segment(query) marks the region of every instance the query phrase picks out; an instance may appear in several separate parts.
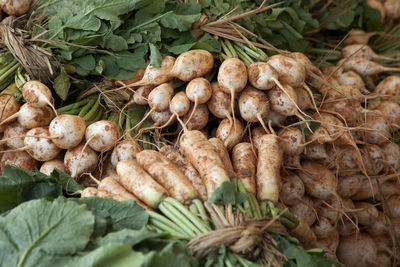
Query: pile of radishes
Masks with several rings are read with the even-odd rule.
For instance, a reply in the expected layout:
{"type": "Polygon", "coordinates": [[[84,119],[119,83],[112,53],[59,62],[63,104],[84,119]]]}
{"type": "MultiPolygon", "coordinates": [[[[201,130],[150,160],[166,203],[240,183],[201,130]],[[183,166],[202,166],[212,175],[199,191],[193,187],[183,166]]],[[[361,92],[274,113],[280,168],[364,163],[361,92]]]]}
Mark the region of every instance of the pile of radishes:
{"type": "MultiPolygon", "coordinates": [[[[22,91],[26,103],[21,106],[12,95],[2,95],[0,100],[3,153],[1,165],[9,164],[28,169],[38,168],[48,175],[55,168],[65,171],[78,180],[90,172],[97,186],[87,188],[81,192],[82,196],[112,197],[119,200],[134,199],[146,207],[162,209],[168,195],[187,205],[198,199],[205,202],[219,185],[236,177],[242,182],[247,192],[255,196],[259,203],[271,203],[289,209],[301,223],[291,232],[307,247],[319,247],[324,249],[327,256],[337,259],[349,266],[390,266],[395,260],[400,232],[400,190],[397,173],[400,167],[400,147],[390,139],[400,126],[400,76],[389,76],[378,83],[372,93],[367,90],[362,76],[390,70],[367,60],[365,55],[374,55],[364,46],[343,48],[344,59],[336,66],[320,70],[301,53],[271,56],[267,62],[257,62],[248,67],[238,58],[227,58],[219,67],[216,82],[205,79],[214,66],[213,56],[205,50],[193,50],[176,57],[165,57],[159,68],[149,66],[138,73],[132,80],[118,82],[134,91],[130,104],[149,105],[148,112],[144,118],[151,117],[155,124],[149,129],[162,129],[176,123],[178,130],[170,145],[154,144],[159,151],[143,150],[129,134],[119,132],[116,125],[108,121],[99,121],[87,127],[85,121],[79,116],[54,114],[50,90],[40,82],[30,81],[25,84],[22,91]],[[180,79],[186,84],[175,89],[173,79],[180,79]],[[320,94],[318,101],[314,100],[317,90],[320,94]]],[[[128,132],[140,127],[141,122],[128,132]]]]}

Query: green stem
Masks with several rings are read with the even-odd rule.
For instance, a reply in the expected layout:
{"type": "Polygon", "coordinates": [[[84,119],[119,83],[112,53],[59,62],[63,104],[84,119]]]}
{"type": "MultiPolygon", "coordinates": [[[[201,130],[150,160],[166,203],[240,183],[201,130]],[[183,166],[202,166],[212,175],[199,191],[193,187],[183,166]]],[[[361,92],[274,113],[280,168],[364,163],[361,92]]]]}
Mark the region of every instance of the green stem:
{"type": "Polygon", "coordinates": [[[9,75],[15,72],[15,70],[19,67],[19,63],[18,63],[15,65],[3,74],[0,77],[0,81],[2,81],[4,79],[8,78],[9,75]]]}
{"type": "Polygon", "coordinates": [[[83,117],[95,103],[96,102],[96,98],[94,98],[90,100],[81,110],[78,115],[78,116],[83,117]]]}
{"type": "Polygon", "coordinates": [[[264,201],[262,201],[260,205],[260,209],[262,216],[263,217],[267,216],[267,203],[264,201]]]}
{"type": "Polygon", "coordinates": [[[231,43],[228,39],[224,39],[224,41],[227,47],[233,56],[233,57],[238,58],[238,55],[235,49],[232,45],[231,43]]]}
{"type": "Polygon", "coordinates": [[[180,225],[182,229],[185,233],[191,237],[194,237],[200,233],[190,222],[186,217],[168,204],[164,203],[164,200],[159,206],[160,211],[165,215],[172,221],[180,225]]]}
{"type": "Polygon", "coordinates": [[[211,228],[209,224],[209,220],[210,220],[204,207],[202,202],[198,199],[194,199],[193,201],[192,199],[192,203],[196,205],[197,209],[198,210],[201,217],[205,224],[211,229],[211,228]]]}
{"type": "Polygon", "coordinates": [[[255,62],[243,51],[243,50],[238,47],[237,48],[237,52],[239,55],[239,56],[244,63],[248,66],[249,66],[253,63],[255,62]]]}
{"type": "Polygon", "coordinates": [[[90,121],[94,119],[95,116],[96,118],[97,113],[95,112],[97,112],[100,105],[100,100],[98,97],[97,100],[93,106],[92,106],[90,110],[87,114],[83,116],[83,119],[86,121],[90,121]]]}
{"type": "Polygon", "coordinates": [[[0,69],[0,76],[2,75],[17,64],[18,66],[18,63],[15,59],[0,69]]]}
{"type": "Polygon", "coordinates": [[[280,223],[286,227],[290,230],[294,229],[297,225],[291,221],[284,217],[280,217],[279,219],[280,223]]]}
{"type": "Polygon", "coordinates": [[[198,216],[199,213],[195,204],[193,202],[189,207],[189,209],[192,214],[196,216],[198,216]]]}
{"type": "Polygon", "coordinates": [[[164,232],[171,234],[171,236],[179,238],[189,239],[187,236],[183,235],[180,233],[176,231],[172,228],[166,225],[162,222],[154,219],[150,219],[150,224],[156,227],[164,232]]]}
{"type": "Polygon", "coordinates": [[[91,121],[87,122],[87,125],[89,125],[100,120],[103,114],[103,112],[102,108],[100,108],[97,114],[91,121]]]}
{"type": "Polygon", "coordinates": [[[88,103],[89,101],[89,99],[86,99],[67,105],[58,109],[57,110],[58,113],[62,113],[79,107],[88,103]]]}
{"type": "Polygon", "coordinates": [[[248,55],[256,59],[260,60],[261,56],[261,55],[246,45],[242,43],[237,42],[236,44],[235,42],[235,47],[239,48],[248,55]]]}
{"type": "Polygon", "coordinates": [[[181,230],[178,225],[169,220],[165,217],[155,212],[151,211],[147,211],[148,214],[151,219],[156,220],[163,223],[164,224],[178,232],[182,235],[186,234],[182,231],[181,230]]]}
{"type": "Polygon", "coordinates": [[[205,233],[211,231],[211,229],[205,225],[203,221],[189,212],[185,206],[184,206],[178,201],[172,198],[168,197],[162,202],[166,202],[170,204],[178,210],[188,218],[201,232],[201,233],[205,233]]]}
{"type": "Polygon", "coordinates": [[[138,29],[154,22],[172,13],[173,13],[173,11],[169,11],[165,13],[151,19],[143,23],[132,28],[127,30],[129,32],[130,32],[134,31],[138,29]]]}
{"type": "Polygon", "coordinates": [[[220,43],[224,53],[225,53],[228,58],[234,57],[233,56],[230,51],[222,40],[220,40],[220,43]]]}
{"type": "Polygon", "coordinates": [[[253,194],[251,194],[250,197],[250,202],[252,205],[254,210],[255,216],[256,218],[261,219],[263,217],[258,202],[253,194]]]}

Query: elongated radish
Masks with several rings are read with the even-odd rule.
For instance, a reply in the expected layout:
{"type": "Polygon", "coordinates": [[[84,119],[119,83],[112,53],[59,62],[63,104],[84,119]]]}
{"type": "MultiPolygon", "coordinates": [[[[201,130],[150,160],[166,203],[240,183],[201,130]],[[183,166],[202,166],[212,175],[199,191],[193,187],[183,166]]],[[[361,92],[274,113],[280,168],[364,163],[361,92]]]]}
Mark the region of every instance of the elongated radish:
{"type": "Polygon", "coordinates": [[[77,179],[81,174],[90,172],[96,169],[98,162],[98,155],[94,150],[87,146],[85,147],[83,143],[73,148],[67,150],[64,157],[64,164],[68,172],[73,178],[77,179]]]}
{"type": "Polygon", "coordinates": [[[191,50],[183,53],[178,56],[171,71],[171,75],[183,81],[187,82],[199,77],[201,77],[210,72],[214,65],[214,58],[211,53],[205,50],[197,49],[199,50],[191,50]]]}
{"type": "Polygon", "coordinates": [[[208,197],[211,197],[214,191],[224,182],[230,180],[229,176],[227,172],[224,167],[223,163],[217,152],[215,151],[214,147],[203,134],[199,131],[194,130],[192,131],[185,131],[182,135],[180,141],[180,149],[182,152],[190,161],[199,172],[206,186],[207,190],[208,197]]]}
{"type": "Polygon", "coordinates": [[[103,179],[99,182],[98,189],[109,193],[118,196],[124,200],[128,200],[130,199],[134,200],[140,205],[147,209],[149,209],[147,205],[146,205],[142,202],[135,196],[131,193],[126,190],[119,182],[114,179],[110,177],[107,177],[103,179]]]}
{"type": "Polygon", "coordinates": [[[300,155],[303,151],[304,150],[303,139],[304,139],[302,131],[300,129],[293,127],[287,127],[289,128],[285,128],[281,129],[278,133],[278,137],[280,138],[280,144],[285,155],[300,155]]]}
{"type": "Polygon", "coordinates": [[[248,79],[246,67],[244,63],[240,59],[234,58],[227,58],[221,65],[218,72],[218,84],[221,90],[226,93],[230,94],[231,98],[231,110],[233,118],[235,118],[235,113],[234,108],[235,98],[236,94],[241,92],[246,86],[248,79]]]}
{"type": "Polygon", "coordinates": [[[217,129],[216,133],[216,137],[217,137],[223,141],[228,150],[230,150],[237,144],[242,140],[244,129],[242,122],[235,118],[234,118],[232,123],[230,123],[229,119],[225,119],[221,121],[217,129]]]}
{"type": "Polygon", "coordinates": [[[251,86],[247,86],[240,95],[238,102],[240,113],[242,118],[248,122],[259,122],[265,129],[264,119],[266,119],[268,115],[270,107],[269,102],[267,95],[263,92],[254,88],[251,86]]]}
{"type": "Polygon", "coordinates": [[[51,175],[51,173],[55,170],[53,169],[57,169],[61,171],[66,172],[66,169],[63,161],[58,159],[54,159],[49,161],[44,162],[40,168],[40,172],[41,172],[47,175],[51,175]]]}
{"type": "Polygon", "coordinates": [[[303,196],[302,198],[297,201],[294,205],[289,206],[289,211],[295,215],[303,220],[310,226],[316,221],[317,217],[317,215],[313,207],[313,203],[311,199],[307,196],[303,196]]]}
{"type": "Polygon", "coordinates": [[[173,78],[170,74],[173,68],[175,62],[175,58],[170,56],[165,56],[167,57],[164,57],[159,68],[150,65],[150,64],[147,66],[143,76],[141,80],[136,82],[127,84],[126,86],[128,87],[147,86],[151,85],[153,86],[157,86],[159,85],[167,82],[173,78]]]}
{"type": "Polygon", "coordinates": [[[207,106],[204,104],[200,104],[202,105],[198,105],[196,109],[193,105],[192,105],[190,109],[186,115],[182,117],[183,122],[186,124],[187,129],[192,130],[200,130],[204,128],[207,124],[209,119],[209,112],[207,106]]]}
{"type": "Polygon", "coordinates": [[[374,89],[374,93],[391,98],[396,97],[395,100],[391,100],[394,101],[399,102],[400,92],[400,76],[394,75],[390,75],[381,81],[374,89]]]}
{"type": "Polygon", "coordinates": [[[343,41],[343,44],[347,45],[354,44],[368,44],[369,38],[376,34],[375,32],[370,33],[366,33],[366,32],[360,29],[352,29],[349,34],[347,38],[343,41]]]}
{"type": "Polygon", "coordinates": [[[154,87],[153,85],[143,85],[145,86],[141,86],[136,89],[133,95],[132,100],[133,103],[139,105],[146,105],[148,104],[148,100],[147,100],[150,93],[154,87]]]}
{"type": "Polygon", "coordinates": [[[140,146],[134,139],[130,138],[129,138],[117,144],[114,148],[111,154],[111,164],[116,167],[119,161],[131,159],[132,160],[136,159],[136,154],[141,151],[141,147],[140,146]]]}
{"type": "Polygon", "coordinates": [[[328,219],[324,217],[319,217],[317,221],[315,223],[311,228],[311,229],[314,233],[318,239],[323,239],[327,238],[337,230],[335,228],[328,219]]]}
{"type": "Polygon", "coordinates": [[[376,63],[367,59],[354,57],[350,57],[350,58],[341,59],[337,64],[337,65],[347,69],[353,70],[359,73],[359,74],[367,76],[372,75],[378,74],[384,72],[399,72],[400,68],[388,67],[386,67],[378,63],[376,63]]]}
{"type": "Polygon", "coordinates": [[[86,126],[86,122],[81,117],[73,115],[64,114],[58,116],[51,121],[49,126],[49,130],[50,134],[53,138],[53,142],[59,147],[65,149],[72,148],[80,144],[85,134],[86,126]]]}
{"type": "Polygon", "coordinates": [[[303,161],[302,164],[302,169],[298,170],[297,174],[302,180],[305,186],[306,192],[311,196],[319,199],[326,200],[333,196],[337,196],[336,190],[338,181],[336,176],[327,168],[315,162],[311,161],[303,161]]]}
{"type": "Polygon", "coordinates": [[[194,199],[198,197],[198,194],[186,176],[166,157],[159,152],[152,150],[144,150],[136,154],[136,159],[139,164],[143,168],[160,184],[167,190],[172,197],[184,204],[188,204],[194,199]]]}
{"type": "Polygon", "coordinates": [[[174,94],[174,90],[173,86],[169,83],[163,83],[156,87],[149,93],[148,98],[148,104],[151,109],[145,115],[140,122],[139,122],[132,128],[130,129],[132,130],[138,127],[150,116],[152,112],[157,111],[159,112],[164,111],[169,109],[169,105],[170,101],[174,94]]]}
{"type": "Polygon", "coordinates": [[[261,138],[263,135],[271,133],[269,131],[267,132],[264,127],[260,127],[262,126],[258,127],[257,127],[251,130],[251,142],[256,150],[257,152],[259,147],[259,146],[261,138]]]}
{"type": "Polygon", "coordinates": [[[16,120],[15,122],[13,122],[8,125],[7,126],[4,131],[3,139],[6,145],[11,148],[14,149],[20,148],[24,146],[24,137],[26,134],[28,130],[20,125],[16,120]]]}
{"type": "Polygon", "coordinates": [[[219,155],[224,165],[225,169],[228,173],[231,179],[237,176],[233,168],[232,163],[230,158],[229,153],[224,145],[223,141],[218,138],[214,137],[209,139],[209,142],[211,142],[215,149],[215,150],[219,155]]]}
{"type": "Polygon", "coordinates": [[[276,70],[269,64],[265,62],[255,62],[248,67],[248,76],[250,84],[255,88],[259,89],[260,90],[267,90],[271,89],[275,86],[276,82],[278,79],[278,74],[276,70]]]}
{"type": "Polygon", "coordinates": [[[270,134],[266,134],[261,137],[258,150],[257,171],[256,179],[257,183],[257,197],[260,201],[264,201],[268,200],[276,203],[279,198],[279,193],[281,185],[280,176],[280,168],[282,164],[283,152],[281,148],[279,143],[279,139],[276,135],[270,134]]]}
{"type": "Polygon", "coordinates": [[[160,148],[160,153],[161,153],[174,163],[177,168],[187,177],[193,186],[197,191],[201,200],[206,202],[207,198],[207,190],[198,172],[189,160],[180,153],[178,149],[172,146],[168,145],[160,148]]]}
{"type": "Polygon", "coordinates": [[[303,183],[301,179],[295,174],[291,172],[287,172],[283,174],[281,174],[282,186],[280,192],[280,201],[282,201],[285,205],[289,205],[290,206],[302,201],[305,193],[305,188],[303,183]]]}
{"type": "Polygon", "coordinates": [[[118,128],[113,122],[105,120],[101,120],[94,123],[90,125],[86,128],[85,135],[86,140],[89,146],[94,150],[98,152],[104,152],[109,150],[113,148],[118,140],[120,135],[118,128]]]}
{"type": "Polygon", "coordinates": [[[292,87],[301,87],[305,81],[306,75],[306,71],[303,65],[294,59],[281,55],[275,55],[270,57],[267,63],[273,67],[277,71],[280,83],[288,85],[292,87]]]}
{"type": "Polygon", "coordinates": [[[87,187],[81,191],[80,194],[82,198],[93,197],[93,196],[97,196],[98,192],[97,188],[93,187],[87,187]]]}
{"type": "Polygon", "coordinates": [[[17,112],[1,121],[0,125],[10,122],[17,119],[21,126],[25,128],[30,129],[37,127],[46,126],[50,123],[53,118],[53,114],[52,109],[46,106],[44,107],[37,107],[28,103],[24,103],[26,104],[22,105],[18,112],[17,112]]]}
{"type": "Polygon", "coordinates": [[[354,57],[361,58],[369,60],[395,60],[389,57],[381,56],[375,53],[372,49],[372,48],[365,44],[354,44],[352,45],[348,45],[342,48],[341,52],[342,58],[354,57]]]}
{"type": "Polygon", "coordinates": [[[337,251],[337,255],[340,261],[344,264],[349,267],[368,266],[373,266],[376,261],[377,253],[377,246],[373,240],[368,234],[364,233],[360,233],[345,237],[341,237],[337,251]]]}
{"type": "Polygon", "coordinates": [[[29,170],[34,170],[38,167],[39,163],[39,162],[34,159],[27,153],[23,151],[20,151],[16,152],[6,152],[2,155],[0,163],[0,173],[2,173],[6,165],[9,165],[29,170]]]}
{"type": "MultiPolygon", "coordinates": [[[[355,208],[357,211],[355,212],[358,218],[358,223],[362,225],[367,226],[369,225],[379,216],[377,208],[372,204],[367,202],[354,202],[355,208]]],[[[390,208],[390,203],[389,206],[390,208]]]]}
{"type": "Polygon", "coordinates": [[[153,208],[157,208],[159,204],[164,198],[168,196],[168,192],[159,184],[134,160],[124,160],[117,163],[117,172],[120,178],[120,182],[125,188],[131,192],[146,204],[153,208]]]}
{"type": "MultiPolygon", "coordinates": [[[[99,168],[100,173],[97,174],[99,176],[102,178],[107,177],[111,177],[116,180],[118,181],[120,180],[118,175],[116,171],[116,165],[113,165],[111,162],[111,157],[109,157],[104,160],[103,165],[101,169],[99,168]]],[[[95,171],[93,175],[95,175],[96,173],[95,171]]]]}
{"type": "Polygon", "coordinates": [[[346,176],[342,176],[338,178],[338,182],[337,191],[339,195],[343,198],[349,198],[356,194],[359,189],[361,185],[361,183],[365,177],[364,175],[358,174],[353,174],[355,175],[346,176]]]}
{"type": "Polygon", "coordinates": [[[230,95],[221,90],[217,82],[213,82],[212,84],[211,82],[212,93],[211,97],[207,103],[207,106],[210,112],[216,117],[222,119],[227,118],[231,118],[231,99],[230,95]]]}
{"type": "Polygon", "coordinates": [[[22,93],[23,97],[27,102],[37,106],[39,107],[50,106],[53,110],[56,115],[57,113],[51,101],[52,101],[52,94],[50,90],[47,86],[40,82],[31,80],[25,83],[22,88],[22,93]]]}
{"type": "Polygon", "coordinates": [[[255,181],[257,162],[257,158],[252,146],[250,143],[243,142],[235,145],[232,150],[231,155],[233,168],[238,177],[247,191],[253,194],[256,194],[256,181],[255,181]]]}

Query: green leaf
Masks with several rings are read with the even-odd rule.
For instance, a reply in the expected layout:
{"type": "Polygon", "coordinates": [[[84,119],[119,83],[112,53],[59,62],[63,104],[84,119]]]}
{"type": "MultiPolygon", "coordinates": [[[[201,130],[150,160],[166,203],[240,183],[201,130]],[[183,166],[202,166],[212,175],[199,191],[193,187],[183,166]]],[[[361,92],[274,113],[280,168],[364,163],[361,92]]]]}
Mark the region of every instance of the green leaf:
{"type": "Polygon", "coordinates": [[[76,193],[76,192],[84,189],[85,188],[78,183],[77,183],[74,178],[73,178],[69,175],[68,174],[57,169],[54,169],[50,176],[51,180],[53,180],[57,182],[57,184],[61,185],[63,189],[64,190],[68,193],[76,193]]]}
{"type": "Polygon", "coordinates": [[[42,183],[37,183],[30,186],[25,187],[21,193],[23,198],[26,199],[38,199],[42,198],[49,197],[55,198],[61,195],[62,195],[62,189],[59,185],[53,184],[51,184],[47,182],[40,182],[42,183]]]}
{"type": "Polygon", "coordinates": [[[245,202],[247,199],[247,195],[238,191],[235,186],[232,182],[227,181],[223,183],[222,183],[213,193],[211,197],[209,198],[208,202],[211,203],[226,205],[230,203],[233,205],[237,204],[241,204],[245,202]]]}
{"type": "Polygon", "coordinates": [[[149,44],[150,48],[150,64],[155,67],[157,68],[160,67],[162,60],[162,56],[157,46],[151,43],[149,44]]]}
{"type": "Polygon", "coordinates": [[[105,49],[114,51],[119,52],[117,51],[122,51],[128,49],[128,44],[126,40],[120,36],[112,34],[109,34],[103,37],[103,43],[102,45],[105,49]]]}
{"type": "Polygon", "coordinates": [[[146,225],[148,221],[148,214],[142,207],[132,200],[120,202],[113,199],[106,199],[95,197],[86,198],[74,199],[72,200],[79,203],[86,204],[89,210],[91,210],[94,214],[110,220],[113,230],[119,230],[124,228],[135,229],[140,229],[146,225]]]}
{"type": "Polygon", "coordinates": [[[85,205],[59,199],[52,202],[43,199],[26,202],[20,205],[4,217],[0,217],[0,262],[9,264],[11,266],[53,266],[48,263],[57,257],[71,255],[83,249],[87,244],[93,230],[94,220],[94,216],[86,209],[85,205]]]}
{"type": "Polygon", "coordinates": [[[144,228],[140,229],[142,230],[137,230],[125,229],[115,232],[110,233],[103,237],[95,239],[92,244],[96,247],[100,247],[105,245],[109,243],[121,243],[132,247],[148,239],[158,238],[164,236],[164,234],[156,233],[148,230],[144,228]]]}
{"type": "Polygon", "coordinates": [[[193,23],[200,19],[201,13],[201,6],[192,0],[191,2],[187,3],[183,3],[176,6],[172,13],[168,14],[162,18],[160,22],[164,27],[173,29],[177,29],[180,31],[186,31],[190,29],[193,23]]]}
{"type": "Polygon", "coordinates": [[[53,87],[57,95],[64,101],[66,100],[68,95],[71,84],[69,76],[68,76],[63,68],[62,68],[60,73],[54,81],[53,86],[53,87]]]}
{"type": "Polygon", "coordinates": [[[82,57],[76,58],[71,62],[76,64],[85,70],[89,71],[93,70],[96,66],[96,62],[94,57],[92,56],[94,55],[87,55],[82,57]]]}
{"type": "Polygon", "coordinates": [[[104,266],[121,267],[137,267],[142,266],[144,260],[144,256],[142,253],[133,251],[131,246],[119,243],[109,243],[75,260],[66,266],[69,267],[100,267],[104,266]]]}

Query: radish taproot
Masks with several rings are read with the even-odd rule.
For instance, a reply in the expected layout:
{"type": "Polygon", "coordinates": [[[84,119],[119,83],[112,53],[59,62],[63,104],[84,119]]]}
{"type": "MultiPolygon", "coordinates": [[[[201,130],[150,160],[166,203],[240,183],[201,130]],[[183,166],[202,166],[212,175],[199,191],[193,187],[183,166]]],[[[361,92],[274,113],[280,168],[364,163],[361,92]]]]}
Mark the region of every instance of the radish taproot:
{"type": "Polygon", "coordinates": [[[136,159],[139,165],[157,181],[161,185],[168,191],[171,196],[180,202],[184,204],[188,204],[194,199],[198,197],[198,192],[194,188],[191,183],[188,179],[169,159],[159,152],[152,150],[144,150],[136,153],[136,159]]]}
{"type": "Polygon", "coordinates": [[[49,131],[53,141],[57,146],[63,149],[67,149],[72,148],[80,144],[82,140],[85,135],[86,126],[86,122],[81,117],[73,115],[64,114],[58,116],[51,121],[49,127],[49,131]]]}
{"type": "Polygon", "coordinates": [[[216,152],[217,152],[220,157],[227,172],[231,179],[236,177],[237,176],[233,168],[232,162],[230,158],[229,153],[222,140],[221,140],[218,138],[214,137],[209,139],[209,143],[210,141],[214,147],[216,152]]]}
{"type": "Polygon", "coordinates": [[[122,185],[128,190],[149,206],[153,208],[157,208],[161,201],[168,196],[168,191],[159,184],[134,160],[124,160],[119,162],[118,163],[116,169],[122,185]]]}
{"type": "Polygon", "coordinates": [[[52,159],[54,160],[50,160],[43,163],[39,171],[49,176],[50,176],[52,172],[56,169],[57,169],[63,172],[66,172],[66,169],[63,161],[59,159],[52,159]]]}
{"type": "Polygon", "coordinates": [[[225,169],[222,161],[218,154],[215,150],[214,147],[203,134],[199,131],[194,130],[192,131],[185,131],[182,135],[180,141],[180,149],[182,152],[189,160],[199,172],[207,189],[208,197],[211,197],[213,193],[222,183],[226,181],[230,181],[229,175],[225,169]]]}
{"type": "Polygon", "coordinates": [[[197,191],[201,200],[206,202],[207,198],[207,190],[198,172],[189,160],[180,153],[178,149],[172,146],[168,145],[160,148],[160,153],[161,153],[174,163],[177,168],[187,177],[193,186],[197,191]]]}
{"type": "Polygon", "coordinates": [[[372,75],[378,74],[384,72],[400,72],[400,68],[390,67],[386,67],[378,63],[371,61],[367,59],[355,57],[351,57],[349,58],[341,59],[337,64],[337,65],[347,69],[353,70],[359,73],[359,74],[367,76],[372,75]]]}
{"type": "Polygon", "coordinates": [[[255,181],[257,158],[255,153],[250,143],[243,142],[235,145],[233,148],[231,153],[233,168],[238,177],[247,191],[253,194],[257,193],[256,192],[256,181],[255,181]]]}
{"type": "Polygon", "coordinates": [[[259,201],[271,201],[275,203],[279,200],[279,193],[281,185],[280,176],[280,168],[282,164],[283,152],[281,148],[279,143],[279,139],[276,135],[270,134],[265,134],[260,139],[258,151],[257,170],[256,176],[257,190],[257,197],[259,201]]]}

